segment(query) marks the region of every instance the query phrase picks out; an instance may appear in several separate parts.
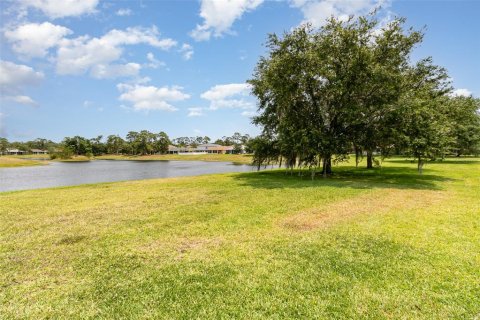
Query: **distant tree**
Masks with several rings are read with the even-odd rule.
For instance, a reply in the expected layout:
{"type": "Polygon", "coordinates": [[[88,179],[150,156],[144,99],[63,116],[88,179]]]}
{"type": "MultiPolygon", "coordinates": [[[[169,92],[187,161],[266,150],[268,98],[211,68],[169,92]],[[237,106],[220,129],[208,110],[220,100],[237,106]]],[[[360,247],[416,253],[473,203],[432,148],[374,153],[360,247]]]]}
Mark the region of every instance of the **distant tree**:
{"type": "Polygon", "coordinates": [[[222,145],[224,145],[224,141],[222,139],[218,139],[213,142],[216,144],[224,146],[222,145]]]}
{"type": "Polygon", "coordinates": [[[253,138],[250,142],[250,146],[254,153],[253,164],[256,165],[258,170],[260,169],[262,165],[267,165],[271,163],[275,163],[279,160],[280,156],[280,151],[278,147],[278,141],[273,140],[271,137],[260,136],[253,138]]]}
{"type": "Polygon", "coordinates": [[[14,142],[10,142],[9,145],[10,148],[13,148],[28,152],[30,149],[30,148],[26,142],[12,141],[14,142]]]}
{"type": "Polygon", "coordinates": [[[9,143],[7,139],[5,138],[0,137],[0,153],[5,153],[7,148],[9,147],[9,143]]]}
{"type": "Polygon", "coordinates": [[[125,142],[120,136],[116,135],[109,135],[107,138],[106,145],[107,153],[112,154],[119,154],[125,147],[125,142]]]}
{"type": "Polygon", "coordinates": [[[136,142],[137,151],[142,155],[150,154],[152,153],[154,149],[153,144],[155,135],[147,130],[141,130],[136,137],[135,144],[136,142]]]}
{"type": "Polygon", "coordinates": [[[168,152],[168,146],[169,146],[171,142],[168,136],[165,132],[162,131],[154,136],[154,152],[157,153],[161,153],[163,154],[168,152]]]}
{"type": "Polygon", "coordinates": [[[185,147],[189,146],[191,142],[189,137],[180,137],[173,139],[172,143],[173,142],[176,145],[180,147],[185,147]]]}
{"type": "Polygon", "coordinates": [[[107,151],[106,144],[102,142],[103,135],[100,135],[95,138],[90,139],[90,143],[92,152],[94,156],[100,155],[106,153],[107,151]]]}
{"type": "Polygon", "coordinates": [[[352,111],[355,115],[351,132],[353,143],[357,158],[360,151],[365,151],[367,155],[367,168],[373,168],[373,156],[375,150],[381,150],[385,156],[394,142],[394,136],[391,130],[391,123],[395,121],[392,115],[403,92],[411,89],[404,80],[410,64],[410,55],[414,47],[422,41],[423,36],[421,32],[409,30],[405,31],[403,26],[405,22],[405,18],[397,18],[377,30],[378,23],[375,19],[370,20],[361,17],[358,24],[349,30],[356,42],[357,63],[351,66],[354,76],[351,80],[355,82],[355,93],[351,100],[352,104],[352,111]]]}
{"type": "Polygon", "coordinates": [[[38,138],[32,141],[27,141],[26,144],[29,148],[30,149],[35,149],[48,150],[52,148],[56,145],[53,141],[42,138],[38,138]]]}
{"type": "Polygon", "coordinates": [[[223,143],[222,145],[226,146],[230,146],[234,144],[234,142],[233,142],[231,137],[223,136],[222,139],[223,143]]]}
{"type": "Polygon", "coordinates": [[[448,118],[448,99],[447,95],[451,90],[446,71],[442,68],[432,64],[430,59],[426,59],[419,62],[416,66],[412,68],[411,73],[407,79],[414,85],[415,90],[406,91],[399,103],[401,107],[398,110],[398,143],[404,143],[407,153],[417,159],[418,163],[418,172],[422,174],[424,164],[426,160],[432,160],[439,157],[444,157],[453,141],[452,124],[448,118]]]}
{"type": "Polygon", "coordinates": [[[83,137],[79,136],[76,136],[72,137],[65,137],[62,143],[63,147],[68,149],[72,151],[73,154],[78,155],[91,155],[92,151],[91,142],[87,139],[83,137]]]}
{"type": "Polygon", "coordinates": [[[135,131],[129,131],[126,136],[126,139],[128,143],[129,154],[137,154],[137,150],[138,148],[137,144],[138,138],[139,133],[135,131]]]}
{"type": "Polygon", "coordinates": [[[452,129],[453,141],[452,150],[458,157],[464,155],[470,154],[475,155],[480,153],[480,99],[476,99],[470,96],[471,97],[453,97],[448,100],[447,116],[450,122],[452,122],[452,129]]]}

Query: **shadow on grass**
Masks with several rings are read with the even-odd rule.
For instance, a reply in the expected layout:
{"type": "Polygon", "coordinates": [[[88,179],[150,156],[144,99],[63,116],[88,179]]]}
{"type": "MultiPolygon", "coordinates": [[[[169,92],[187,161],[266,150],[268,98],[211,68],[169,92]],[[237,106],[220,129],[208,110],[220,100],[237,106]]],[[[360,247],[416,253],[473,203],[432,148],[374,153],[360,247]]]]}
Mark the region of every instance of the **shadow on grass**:
{"type": "Polygon", "coordinates": [[[243,184],[251,187],[267,189],[284,188],[307,188],[325,186],[331,187],[364,189],[381,188],[414,189],[442,190],[442,182],[454,181],[455,179],[433,174],[426,174],[420,175],[413,168],[397,167],[391,167],[371,170],[348,167],[339,167],[334,169],[334,173],[325,179],[318,173],[312,181],[310,172],[297,170],[292,172],[281,169],[237,174],[233,177],[238,180],[243,184]]]}
{"type": "MultiPolygon", "coordinates": [[[[480,160],[477,158],[448,158],[444,160],[426,161],[425,164],[427,166],[430,164],[447,164],[445,165],[454,164],[465,165],[476,164],[480,164],[480,160]]],[[[416,166],[418,160],[414,160],[406,158],[407,159],[389,159],[385,160],[385,162],[394,163],[415,164],[416,166]]]]}

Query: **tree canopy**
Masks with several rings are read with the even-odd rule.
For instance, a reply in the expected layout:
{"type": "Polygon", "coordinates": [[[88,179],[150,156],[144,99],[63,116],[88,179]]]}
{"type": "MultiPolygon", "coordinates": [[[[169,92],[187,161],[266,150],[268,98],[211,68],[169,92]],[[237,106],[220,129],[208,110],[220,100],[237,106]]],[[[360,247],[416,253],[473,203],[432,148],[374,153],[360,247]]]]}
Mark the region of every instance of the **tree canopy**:
{"type": "MultiPolygon", "coordinates": [[[[453,130],[453,117],[467,119],[461,112],[452,112],[449,120],[449,106],[456,104],[449,95],[451,89],[446,71],[432,62],[431,58],[426,58],[415,64],[411,62],[411,51],[422,41],[423,32],[405,28],[405,19],[397,18],[382,26],[373,14],[363,17],[351,18],[346,21],[332,17],[323,27],[316,29],[307,24],[285,33],[282,38],[272,33],[267,40],[268,55],[260,58],[251,80],[252,92],[258,99],[259,116],[254,117],[253,122],[262,128],[262,137],[256,140],[255,161],[259,164],[271,161],[285,162],[288,167],[301,166],[311,168],[313,177],[318,167],[324,176],[331,173],[331,161],[343,161],[353,149],[358,156],[364,151],[367,155],[367,167],[372,168],[374,152],[378,152],[384,156],[399,148],[417,158],[421,169],[425,158],[433,158],[444,154],[451,145],[453,130]]],[[[474,124],[479,115],[465,105],[471,117],[468,127],[474,124]]],[[[471,137],[473,146],[476,135],[472,134],[467,138],[460,139],[465,145],[471,137]]],[[[465,130],[458,129],[457,135],[465,134],[465,130]]]]}

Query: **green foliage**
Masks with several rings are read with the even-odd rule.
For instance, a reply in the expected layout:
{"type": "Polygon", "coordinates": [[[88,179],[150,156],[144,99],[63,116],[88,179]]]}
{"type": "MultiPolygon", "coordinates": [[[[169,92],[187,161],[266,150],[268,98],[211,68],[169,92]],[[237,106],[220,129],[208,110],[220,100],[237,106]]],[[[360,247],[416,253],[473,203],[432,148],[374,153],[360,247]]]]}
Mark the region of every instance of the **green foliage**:
{"type": "Polygon", "coordinates": [[[448,95],[451,90],[448,75],[444,69],[433,64],[430,58],[424,59],[415,64],[411,63],[411,53],[415,46],[422,41],[423,33],[404,28],[405,19],[397,18],[381,28],[372,14],[366,17],[351,18],[346,21],[332,17],[325,26],[315,30],[306,24],[280,37],[274,34],[270,35],[267,42],[268,56],[260,58],[250,82],[253,94],[258,98],[260,115],[252,121],[263,128],[261,142],[255,144],[256,162],[286,159],[287,166],[295,165],[310,168],[313,177],[321,162],[323,175],[331,173],[332,158],[339,162],[354,150],[357,160],[366,151],[368,168],[379,162],[372,159],[378,150],[383,158],[398,150],[417,158],[420,173],[425,159],[433,159],[444,156],[456,140],[456,151],[473,153],[478,143],[478,103],[451,100],[448,95]],[[449,111],[452,103],[457,105],[457,112],[449,111]]]}
{"type": "Polygon", "coordinates": [[[126,139],[128,143],[128,154],[138,155],[143,155],[161,153],[165,153],[168,151],[168,147],[170,143],[170,140],[168,136],[165,132],[161,132],[157,134],[149,132],[148,130],[143,130],[139,132],[131,131],[127,134],[126,139]]]}
{"type": "Polygon", "coordinates": [[[476,99],[472,97],[453,97],[447,102],[448,106],[447,115],[452,124],[453,144],[451,150],[454,154],[458,156],[472,154],[476,155],[480,154],[480,99],[476,99]]]}
{"type": "Polygon", "coordinates": [[[210,142],[211,140],[208,136],[200,137],[202,136],[198,136],[194,137],[179,137],[172,140],[172,143],[180,147],[186,147],[190,146],[191,147],[195,147],[201,144],[205,144],[210,142]]]}
{"type": "Polygon", "coordinates": [[[106,145],[106,149],[108,154],[119,154],[124,150],[126,149],[126,144],[125,142],[120,136],[116,135],[109,135],[107,138],[106,145]]]}
{"type": "Polygon", "coordinates": [[[8,140],[5,138],[1,138],[0,136],[0,154],[4,152],[5,152],[9,145],[8,140]]]}
{"type": "Polygon", "coordinates": [[[55,160],[53,159],[58,159],[67,160],[72,158],[74,154],[76,154],[74,150],[70,147],[69,146],[65,146],[60,149],[53,152],[50,152],[50,159],[55,160]]]}
{"type": "Polygon", "coordinates": [[[91,141],[83,137],[79,136],[74,136],[76,137],[65,137],[62,143],[64,151],[65,150],[70,150],[73,154],[78,155],[85,155],[88,153],[92,153],[92,150],[91,141]]]}

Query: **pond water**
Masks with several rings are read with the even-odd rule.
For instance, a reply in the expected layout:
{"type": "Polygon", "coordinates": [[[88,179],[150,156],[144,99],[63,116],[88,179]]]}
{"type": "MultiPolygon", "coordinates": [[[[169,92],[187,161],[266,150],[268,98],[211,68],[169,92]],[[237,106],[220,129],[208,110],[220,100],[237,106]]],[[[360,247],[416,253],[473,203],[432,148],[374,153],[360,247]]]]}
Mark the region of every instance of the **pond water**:
{"type": "Polygon", "coordinates": [[[52,162],[47,165],[39,166],[8,168],[0,168],[0,191],[7,191],[78,185],[80,184],[121,181],[184,176],[192,176],[206,174],[234,172],[248,172],[256,169],[249,165],[226,162],[182,161],[141,161],[97,160],[86,162],[52,162]]]}

